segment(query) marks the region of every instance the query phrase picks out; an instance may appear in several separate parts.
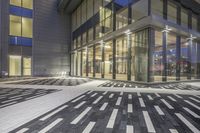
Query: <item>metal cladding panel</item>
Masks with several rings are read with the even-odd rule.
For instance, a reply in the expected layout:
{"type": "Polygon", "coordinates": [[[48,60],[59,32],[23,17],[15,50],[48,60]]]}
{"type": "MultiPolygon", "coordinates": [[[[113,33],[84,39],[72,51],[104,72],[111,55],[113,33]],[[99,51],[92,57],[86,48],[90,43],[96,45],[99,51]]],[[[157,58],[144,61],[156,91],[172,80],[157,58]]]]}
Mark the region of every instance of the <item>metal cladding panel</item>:
{"type": "Polygon", "coordinates": [[[69,16],[68,16],[64,14],[59,14],[57,10],[57,0],[47,0],[43,1],[39,0],[35,0],[34,3],[34,13],[33,20],[34,18],[33,41],[33,74],[36,76],[43,76],[52,75],[58,72],[63,72],[69,73],[69,68],[70,64],[69,59],[69,54],[68,50],[70,45],[70,26],[71,28],[70,20],[69,16]]]}

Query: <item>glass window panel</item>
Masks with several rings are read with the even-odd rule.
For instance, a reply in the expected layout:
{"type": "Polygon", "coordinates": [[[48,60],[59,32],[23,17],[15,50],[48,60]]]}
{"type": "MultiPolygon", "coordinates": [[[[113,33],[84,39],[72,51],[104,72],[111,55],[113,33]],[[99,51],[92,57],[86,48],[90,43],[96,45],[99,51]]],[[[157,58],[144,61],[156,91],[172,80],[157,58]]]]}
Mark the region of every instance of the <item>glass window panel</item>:
{"type": "Polygon", "coordinates": [[[77,52],[75,52],[73,60],[74,68],[74,73],[73,71],[74,75],[77,75],[77,52]]]}
{"type": "Polygon", "coordinates": [[[163,0],[151,0],[151,4],[152,14],[163,17],[163,0]]]}
{"type": "Polygon", "coordinates": [[[22,0],[10,0],[10,4],[12,5],[19,6],[21,7],[22,3],[21,4],[22,0]]]}
{"type": "Polygon", "coordinates": [[[181,69],[180,74],[180,79],[182,80],[186,80],[187,79],[188,71],[189,69],[187,68],[189,68],[188,61],[188,47],[189,43],[188,42],[187,37],[181,37],[181,54],[180,65],[181,69]]]}
{"type": "Polygon", "coordinates": [[[21,56],[9,56],[9,76],[21,76],[21,56]]]}
{"type": "Polygon", "coordinates": [[[104,35],[108,33],[112,32],[113,28],[113,22],[112,24],[113,20],[112,22],[112,17],[109,17],[105,19],[104,22],[104,26],[103,24],[104,30],[104,35]]]}
{"type": "Polygon", "coordinates": [[[78,51],[77,56],[77,76],[81,76],[81,66],[82,62],[81,61],[81,51],[78,51]]]}
{"type": "Polygon", "coordinates": [[[95,35],[95,39],[97,39],[101,37],[102,37],[102,29],[100,25],[101,24],[97,24],[95,28],[95,33],[96,31],[95,35]]]}
{"type": "Polygon", "coordinates": [[[22,36],[25,37],[32,38],[32,19],[28,18],[26,18],[22,17],[22,36]]]}
{"type": "Polygon", "coordinates": [[[124,27],[128,25],[128,8],[121,10],[119,10],[116,14],[116,29],[119,29],[124,27]]]}
{"type": "Polygon", "coordinates": [[[75,75],[74,70],[75,69],[74,64],[74,59],[75,55],[74,57],[75,54],[71,54],[71,76],[74,76],[75,75]]]}
{"type": "Polygon", "coordinates": [[[102,0],[94,0],[94,14],[98,13],[100,10],[101,7],[102,9],[102,0]]]}
{"type": "Polygon", "coordinates": [[[197,31],[198,27],[198,24],[197,17],[198,16],[194,15],[192,17],[192,29],[197,31]]]}
{"type": "Polygon", "coordinates": [[[87,39],[87,33],[85,33],[87,32],[83,33],[82,38],[82,45],[86,45],[87,39]]]}
{"type": "Polygon", "coordinates": [[[85,77],[86,77],[86,73],[87,71],[86,72],[87,66],[87,53],[86,48],[82,50],[82,76],[85,77]]]}
{"type": "Polygon", "coordinates": [[[81,36],[79,36],[78,39],[77,45],[78,43],[77,48],[81,47],[81,36]]]}
{"type": "Polygon", "coordinates": [[[26,76],[31,76],[31,58],[29,57],[24,57],[23,60],[23,75],[26,76]]]}
{"type": "Polygon", "coordinates": [[[113,69],[112,71],[113,65],[113,48],[112,41],[108,41],[110,42],[106,42],[104,46],[104,78],[108,79],[112,79],[112,77],[113,69]]]}
{"type": "Polygon", "coordinates": [[[91,18],[93,15],[93,0],[87,0],[87,19],[91,18]]]}
{"type": "Polygon", "coordinates": [[[77,28],[76,25],[77,27],[76,18],[77,20],[76,14],[76,10],[72,15],[72,27],[73,31],[77,28]]]}
{"type": "Polygon", "coordinates": [[[102,50],[101,45],[96,45],[95,48],[95,77],[97,78],[101,78],[102,64],[102,50]]]}
{"type": "Polygon", "coordinates": [[[162,59],[163,61],[162,52],[163,52],[162,49],[162,41],[163,43],[162,36],[162,32],[158,31],[155,31],[155,46],[153,54],[153,69],[154,77],[154,81],[162,81],[162,74],[163,68],[162,59]]]}
{"type": "Polygon", "coordinates": [[[21,31],[22,27],[21,22],[21,17],[17,16],[10,15],[10,35],[17,36],[21,36],[21,31]]]}
{"type": "Polygon", "coordinates": [[[128,54],[127,39],[126,37],[120,37],[122,38],[118,38],[116,41],[116,79],[121,80],[127,80],[127,68],[128,54]]]}
{"type": "Polygon", "coordinates": [[[90,47],[88,50],[88,75],[89,77],[93,77],[94,70],[93,72],[94,68],[93,66],[94,66],[93,62],[94,61],[93,58],[94,53],[93,55],[94,50],[93,52],[93,47],[90,47]]]}
{"type": "Polygon", "coordinates": [[[188,27],[188,14],[187,10],[186,10],[183,8],[181,8],[181,25],[187,27],[188,27]]]}
{"type": "Polygon", "coordinates": [[[93,28],[90,28],[88,32],[88,42],[92,41],[93,39],[93,32],[94,32],[93,28]]]}
{"type": "Polygon", "coordinates": [[[22,0],[22,7],[30,9],[33,9],[33,0],[22,0]]]}
{"type": "Polygon", "coordinates": [[[148,16],[148,1],[146,0],[141,0],[132,5],[132,22],[135,22],[147,16],[148,16]]]}
{"type": "Polygon", "coordinates": [[[81,7],[80,5],[77,9],[77,16],[76,14],[77,18],[77,20],[76,18],[77,22],[77,29],[81,24],[81,7]]]}
{"type": "Polygon", "coordinates": [[[82,12],[81,10],[82,21],[81,19],[82,25],[85,21],[86,23],[86,17],[87,19],[86,15],[87,11],[86,13],[87,7],[86,8],[87,4],[86,6],[86,0],[84,0],[81,5],[81,8],[82,12]]]}
{"type": "Polygon", "coordinates": [[[167,52],[166,50],[167,56],[167,81],[175,81],[176,79],[176,35],[172,34],[169,33],[167,39],[167,52]]]}
{"type": "Polygon", "coordinates": [[[198,46],[199,45],[194,39],[191,46],[191,62],[190,60],[191,64],[191,73],[192,79],[195,79],[197,76],[197,70],[198,72],[197,68],[198,62],[197,57],[198,59],[197,55],[199,54],[197,54],[198,46]]]}
{"type": "Polygon", "coordinates": [[[167,5],[168,9],[167,11],[168,11],[167,15],[168,15],[167,19],[172,22],[175,23],[177,22],[177,6],[171,2],[169,0],[168,3],[168,7],[167,5]]]}
{"type": "Polygon", "coordinates": [[[136,81],[140,81],[147,82],[147,76],[148,64],[148,60],[147,62],[148,58],[148,29],[135,33],[135,48],[136,46],[135,53],[135,79],[136,81]]]}
{"type": "Polygon", "coordinates": [[[131,41],[132,42],[131,49],[131,80],[134,81],[135,81],[135,47],[136,49],[135,44],[135,34],[132,34],[131,41]]]}

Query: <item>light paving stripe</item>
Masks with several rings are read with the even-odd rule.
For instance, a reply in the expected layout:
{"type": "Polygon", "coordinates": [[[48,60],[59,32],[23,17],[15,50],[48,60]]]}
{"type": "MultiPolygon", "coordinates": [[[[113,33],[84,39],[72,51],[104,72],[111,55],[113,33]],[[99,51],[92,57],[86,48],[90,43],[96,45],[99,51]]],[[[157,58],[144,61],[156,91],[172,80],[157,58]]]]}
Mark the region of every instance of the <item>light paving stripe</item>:
{"type": "Polygon", "coordinates": [[[126,128],[126,133],[134,133],[134,127],[131,125],[127,125],[126,128]]]}
{"type": "Polygon", "coordinates": [[[91,95],[91,97],[95,97],[97,94],[98,93],[93,93],[95,94],[91,95]]]}
{"type": "Polygon", "coordinates": [[[54,127],[64,119],[61,118],[56,119],[54,122],[53,122],[38,132],[39,133],[45,133],[52,129],[54,127]]]}
{"type": "Polygon", "coordinates": [[[143,114],[144,118],[147,128],[148,132],[153,133],[155,133],[156,132],[154,128],[153,124],[149,115],[147,111],[143,111],[143,114]]]}
{"type": "Polygon", "coordinates": [[[69,106],[67,105],[65,105],[61,107],[47,115],[40,119],[38,120],[43,121],[45,121],[46,120],[55,114],[61,111],[67,107],[69,106]]]}
{"type": "Polygon", "coordinates": [[[126,84],[124,84],[123,88],[127,87],[126,86],[126,84]]]}
{"type": "Polygon", "coordinates": [[[90,133],[94,126],[95,126],[96,122],[90,122],[87,126],[82,133],[90,133]]]}
{"type": "Polygon", "coordinates": [[[128,110],[127,108],[128,112],[128,113],[132,113],[133,112],[133,108],[132,104],[128,104],[128,110]]]}
{"type": "Polygon", "coordinates": [[[118,97],[116,104],[116,105],[120,105],[122,98],[123,97],[118,97]]]}
{"type": "Polygon", "coordinates": [[[87,92],[87,94],[89,94],[93,92],[94,91],[91,91],[87,92]]]}
{"type": "Polygon", "coordinates": [[[141,97],[141,95],[138,91],[137,93],[137,96],[140,97],[141,97]]]}
{"type": "Polygon", "coordinates": [[[97,104],[103,97],[104,96],[99,96],[93,103],[93,104],[97,104]]]}
{"type": "Polygon", "coordinates": [[[130,93],[128,96],[128,99],[132,100],[132,95],[130,93]]]}
{"type": "Polygon", "coordinates": [[[86,96],[84,95],[81,96],[72,101],[72,103],[76,102],[82,98],[86,96]]]}
{"type": "Polygon", "coordinates": [[[77,109],[81,107],[82,105],[86,103],[86,101],[82,101],[82,102],[75,106],[74,108],[77,109]]]}
{"type": "Polygon", "coordinates": [[[181,99],[184,98],[176,94],[173,95],[176,96],[176,97],[181,99]]]}
{"type": "Polygon", "coordinates": [[[123,94],[123,92],[120,92],[120,96],[124,95],[123,94]]]}
{"type": "Polygon", "coordinates": [[[106,128],[113,128],[115,122],[116,116],[117,118],[118,109],[113,109],[113,111],[110,117],[107,125],[106,128]]]}
{"type": "Polygon", "coordinates": [[[33,96],[25,99],[25,100],[29,100],[37,97],[39,97],[47,94],[41,94],[39,95],[33,96]]]}
{"type": "Polygon", "coordinates": [[[132,85],[129,85],[129,87],[132,87],[132,85]]]}
{"type": "Polygon", "coordinates": [[[153,100],[154,99],[150,96],[152,95],[147,95],[147,96],[149,100],[153,100]]]}
{"type": "Polygon", "coordinates": [[[169,99],[175,102],[176,102],[176,100],[170,96],[167,96],[169,99]]]}
{"type": "Polygon", "coordinates": [[[179,132],[175,129],[169,129],[170,133],[177,133],[179,132]]]}
{"type": "Polygon", "coordinates": [[[13,99],[12,99],[0,102],[2,103],[6,103],[14,101],[21,99],[23,98],[21,97],[13,99]]]}
{"type": "Polygon", "coordinates": [[[101,106],[100,111],[104,111],[108,104],[107,102],[105,103],[101,106]]]}
{"type": "Polygon", "coordinates": [[[190,108],[183,107],[184,111],[185,110],[194,117],[200,119],[200,116],[194,112],[189,109],[190,108]]]}
{"type": "Polygon", "coordinates": [[[146,107],[144,102],[142,98],[139,98],[139,102],[141,107],[146,107]]]}
{"type": "Polygon", "coordinates": [[[192,106],[197,109],[200,110],[200,107],[194,104],[187,100],[184,100],[184,101],[192,106]]]}
{"type": "Polygon", "coordinates": [[[175,108],[171,106],[166,100],[162,99],[161,100],[169,109],[173,109],[175,108]]]}
{"type": "Polygon", "coordinates": [[[13,102],[1,105],[0,104],[0,108],[4,108],[3,107],[11,105],[17,103],[16,101],[13,102]]]}
{"type": "Polygon", "coordinates": [[[162,111],[160,107],[155,105],[154,107],[160,116],[161,115],[165,115],[163,111],[162,111]]]}
{"type": "Polygon", "coordinates": [[[194,95],[193,96],[200,99],[200,96],[194,95]]]}
{"type": "Polygon", "coordinates": [[[192,97],[190,97],[188,98],[198,103],[200,103],[200,101],[192,97]]]}
{"type": "Polygon", "coordinates": [[[138,88],[138,86],[135,86],[135,88],[138,88]]]}
{"type": "Polygon", "coordinates": [[[3,96],[1,97],[0,98],[1,99],[5,98],[7,97],[3,96]]]}
{"type": "Polygon", "coordinates": [[[105,95],[109,92],[107,91],[106,91],[102,94],[105,95]]]}
{"type": "Polygon", "coordinates": [[[157,93],[154,94],[158,97],[162,97],[157,93]]]}
{"type": "Polygon", "coordinates": [[[109,98],[113,98],[114,94],[110,94],[109,97],[109,98]]]}
{"type": "Polygon", "coordinates": [[[200,133],[200,130],[199,130],[194,126],[185,118],[179,113],[175,113],[175,114],[187,127],[194,133],[200,133]]]}
{"type": "Polygon", "coordinates": [[[93,108],[91,107],[87,107],[82,113],[71,122],[71,124],[77,124],[89,111],[93,108]]]}
{"type": "Polygon", "coordinates": [[[30,129],[28,128],[24,128],[20,130],[15,133],[24,133],[30,129]]]}

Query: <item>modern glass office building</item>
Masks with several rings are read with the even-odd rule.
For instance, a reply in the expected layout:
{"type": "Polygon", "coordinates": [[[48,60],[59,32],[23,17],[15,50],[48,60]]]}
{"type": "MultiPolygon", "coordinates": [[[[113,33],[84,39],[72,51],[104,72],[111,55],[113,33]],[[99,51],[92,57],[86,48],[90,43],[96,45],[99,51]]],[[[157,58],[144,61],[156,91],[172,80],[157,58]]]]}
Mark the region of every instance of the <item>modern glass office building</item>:
{"type": "MultiPolygon", "coordinates": [[[[77,6],[71,11],[72,28],[71,59],[71,65],[70,74],[74,76],[110,79],[145,82],[157,82],[170,81],[200,79],[200,3],[193,0],[189,1],[179,0],[84,0],[77,2],[77,6]]],[[[60,4],[60,9],[63,9],[63,4],[66,9],[71,7],[63,0],[60,4]]]]}

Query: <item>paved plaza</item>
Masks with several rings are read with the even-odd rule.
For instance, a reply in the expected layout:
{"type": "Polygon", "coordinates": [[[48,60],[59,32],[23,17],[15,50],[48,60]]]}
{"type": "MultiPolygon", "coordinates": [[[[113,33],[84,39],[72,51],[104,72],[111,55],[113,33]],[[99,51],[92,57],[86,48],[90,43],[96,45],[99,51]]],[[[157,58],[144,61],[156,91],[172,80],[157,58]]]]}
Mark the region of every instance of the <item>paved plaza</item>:
{"type": "Polygon", "coordinates": [[[67,133],[126,133],[200,133],[200,82],[192,82],[188,83],[184,82],[179,83],[163,84],[146,85],[134,83],[122,82],[103,80],[92,80],[84,78],[40,78],[36,79],[30,79],[23,81],[8,81],[0,83],[0,132],[3,133],[67,133]],[[62,82],[66,84],[58,84],[58,82],[62,82]]]}

